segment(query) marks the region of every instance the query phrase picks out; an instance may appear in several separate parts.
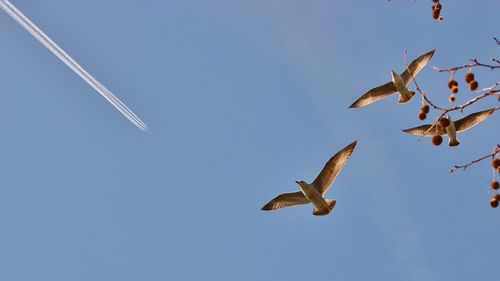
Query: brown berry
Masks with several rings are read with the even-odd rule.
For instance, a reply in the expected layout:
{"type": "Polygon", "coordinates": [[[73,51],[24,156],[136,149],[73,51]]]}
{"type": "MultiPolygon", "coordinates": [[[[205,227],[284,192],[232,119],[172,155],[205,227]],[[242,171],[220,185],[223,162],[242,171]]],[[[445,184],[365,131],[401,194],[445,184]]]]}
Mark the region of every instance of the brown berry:
{"type": "Polygon", "coordinates": [[[443,140],[441,136],[439,135],[434,135],[432,138],[432,144],[437,145],[435,146],[439,146],[442,142],[443,140]]]}
{"type": "Polygon", "coordinates": [[[441,10],[442,6],[439,2],[435,7],[436,10],[441,10]]]}
{"type": "Polygon", "coordinates": [[[440,14],[439,10],[435,9],[434,8],[433,15],[432,13],[433,18],[437,20],[439,18],[440,14]]]}
{"type": "Polygon", "coordinates": [[[449,119],[445,118],[441,118],[439,121],[439,125],[444,128],[448,127],[450,124],[450,123],[449,119]]]}
{"type": "Polygon", "coordinates": [[[492,198],[492,200],[494,200],[498,202],[499,200],[500,202],[500,194],[496,193],[495,193],[492,198]]]}
{"type": "Polygon", "coordinates": [[[457,86],[453,86],[451,90],[453,94],[454,93],[457,93],[459,89],[458,88],[457,86]]]}
{"type": "Polygon", "coordinates": [[[469,84],[469,89],[472,91],[476,90],[478,87],[478,82],[476,80],[472,80],[469,84]]]}
{"type": "Polygon", "coordinates": [[[418,116],[419,119],[421,120],[425,120],[426,118],[426,113],[424,112],[420,112],[418,116]]]}
{"type": "Polygon", "coordinates": [[[453,94],[452,93],[449,97],[449,101],[452,102],[456,101],[455,100],[455,95],[453,94]]]}
{"type": "Polygon", "coordinates": [[[464,78],[467,83],[469,83],[474,80],[474,74],[471,72],[469,72],[465,74],[464,78]]]}
{"type": "Polygon", "coordinates": [[[494,169],[498,169],[496,168],[500,167],[500,159],[498,158],[496,158],[492,160],[492,166],[494,169]]]}
{"type": "Polygon", "coordinates": [[[500,187],[500,185],[498,181],[494,180],[493,179],[490,183],[490,187],[495,190],[498,190],[500,187]]]}
{"type": "Polygon", "coordinates": [[[425,113],[428,113],[430,108],[428,105],[424,105],[421,107],[421,111],[425,113]]]}
{"type": "Polygon", "coordinates": [[[452,79],[448,82],[448,88],[451,89],[455,86],[458,87],[458,82],[456,80],[452,79]]]}
{"type": "Polygon", "coordinates": [[[432,2],[436,3],[440,0],[432,0],[432,2]]]}
{"type": "Polygon", "coordinates": [[[497,169],[497,171],[500,175],[500,165],[497,169]]]}
{"type": "Polygon", "coordinates": [[[493,199],[492,198],[489,202],[490,206],[493,208],[497,208],[499,204],[499,201],[497,201],[493,199]]]}

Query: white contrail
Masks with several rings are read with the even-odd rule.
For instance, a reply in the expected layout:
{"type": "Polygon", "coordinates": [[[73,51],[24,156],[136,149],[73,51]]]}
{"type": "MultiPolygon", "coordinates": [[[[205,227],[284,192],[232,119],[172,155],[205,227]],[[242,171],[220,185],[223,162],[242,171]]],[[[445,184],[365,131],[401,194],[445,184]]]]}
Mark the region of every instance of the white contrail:
{"type": "Polygon", "coordinates": [[[127,118],[140,129],[144,131],[148,129],[147,125],[111,92],[84,69],[75,61],[62,49],[44,33],[21,12],[12,4],[7,0],[0,0],[0,7],[37,39],[61,60],[105,98],[127,118]]]}

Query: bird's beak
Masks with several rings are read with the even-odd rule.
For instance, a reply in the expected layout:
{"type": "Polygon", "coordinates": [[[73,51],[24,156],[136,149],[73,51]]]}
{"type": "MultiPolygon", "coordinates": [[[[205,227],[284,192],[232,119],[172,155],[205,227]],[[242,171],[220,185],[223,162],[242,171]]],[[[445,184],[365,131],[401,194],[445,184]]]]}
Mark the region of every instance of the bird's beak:
{"type": "Polygon", "coordinates": [[[294,181],[298,184],[299,184],[299,181],[294,181]]]}

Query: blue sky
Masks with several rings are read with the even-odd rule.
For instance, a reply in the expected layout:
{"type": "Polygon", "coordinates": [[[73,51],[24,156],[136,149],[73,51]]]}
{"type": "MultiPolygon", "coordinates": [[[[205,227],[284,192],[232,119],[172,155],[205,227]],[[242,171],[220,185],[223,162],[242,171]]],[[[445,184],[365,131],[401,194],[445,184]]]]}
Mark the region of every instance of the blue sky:
{"type": "MultiPolygon", "coordinates": [[[[462,143],[458,148],[431,146],[428,139],[418,140],[399,131],[418,124],[419,98],[398,107],[394,96],[359,110],[346,109],[363,92],[390,79],[390,70],[403,71],[403,50],[408,50],[410,59],[437,48],[430,66],[454,66],[474,57],[486,61],[500,51],[491,38],[497,36],[499,1],[444,1],[442,23],[431,19],[431,1],[68,1],[57,0],[35,1],[12,0],[15,5],[140,116],[151,129],[154,137],[139,131],[84,82],[4,13],[0,14],[0,57],[2,138],[0,164],[0,280],[309,280],[317,277],[332,280],[485,280],[497,277],[495,237],[500,230],[499,212],[488,207],[489,162],[480,163],[464,172],[449,174],[448,168],[486,153],[498,142],[498,119],[496,115],[459,137],[462,143]],[[356,138],[359,145],[326,197],[338,200],[333,213],[324,217],[312,217],[312,206],[301,206],[270,212],[260,212],[261,206],[278,194],[299,189],[294,180],[312,181],[329,157],[356,138]]],[[[432,99],[447,106],[447,74],[438,74],[427,66],[417,79],[432,99]]],[[[498,80],[496,73],[478,69],[476,75],[481,87],[498,80]]],[[[465,102],[468,91],[462,90],[456,98],[465,102]]],[[[487,101],[470,110],[486,109],[487,101]]]]}

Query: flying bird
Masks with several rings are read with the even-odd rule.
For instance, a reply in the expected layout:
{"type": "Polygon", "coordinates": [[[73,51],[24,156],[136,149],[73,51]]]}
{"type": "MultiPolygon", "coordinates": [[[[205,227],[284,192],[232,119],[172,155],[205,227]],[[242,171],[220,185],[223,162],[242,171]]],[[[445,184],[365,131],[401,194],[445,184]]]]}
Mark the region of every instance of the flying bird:
{"type": "Polygon", "coordinates": [[[449,115],[445,118],[449,120],[449,125],[444,128],[439,121],[434,125],[428,124],[408,129],[403,130],[404,132],[415,135],[419,136],[423,136],[448,135],[449,141],[449,146],[458,146],[460,143],[457,137],[457,132],[461,132],[466,130],[474,126],[480,122],[486,119],[498,109],[496,108],[492,108],[490,109],[474,113],[454,122],[449,115]]]}
{"type": "Polygon", "coordinates": [[[350,108],[357,108],[365,106],[390,95],[396,92],[400,92],[399,103],[406,103],[413,97],[415,93],[409,90],[406,86],[426,65],[430,60],[436,50],[433,50],[419,57],[410,63],[407,69],[400,75],[393,71],[391,71],[392,81],[372,89],[367,92],[363,95],[350,106],[350,108]]]}
{"type": "Polygon", "coordinates": [[[354,150],[357,142],[356,140],[330,158],[315,180],[310,184],[303,181],[295,181],[300,187],[301,191],[286,193],[277,196],[264,206],[261,210],[268,211],[290,206],[307,204],[312,203],[314,206],[313,215],[317,216],[321,216],[329,214],[336,204],[336,200],[332,199],[324,199],[324,195],[328,190],[335,179],[340,172],[354,150]]]}
{"type": "Polygon", "coordinates": [[[40,42],[69,67],[108,101],[138,128],[144,131],[148,129],[147,125],[137,116],[122,102],[109,90],[92,76],[42,31],[11,3],[7,0],[0,0],[0,7],[40,42]]]}

